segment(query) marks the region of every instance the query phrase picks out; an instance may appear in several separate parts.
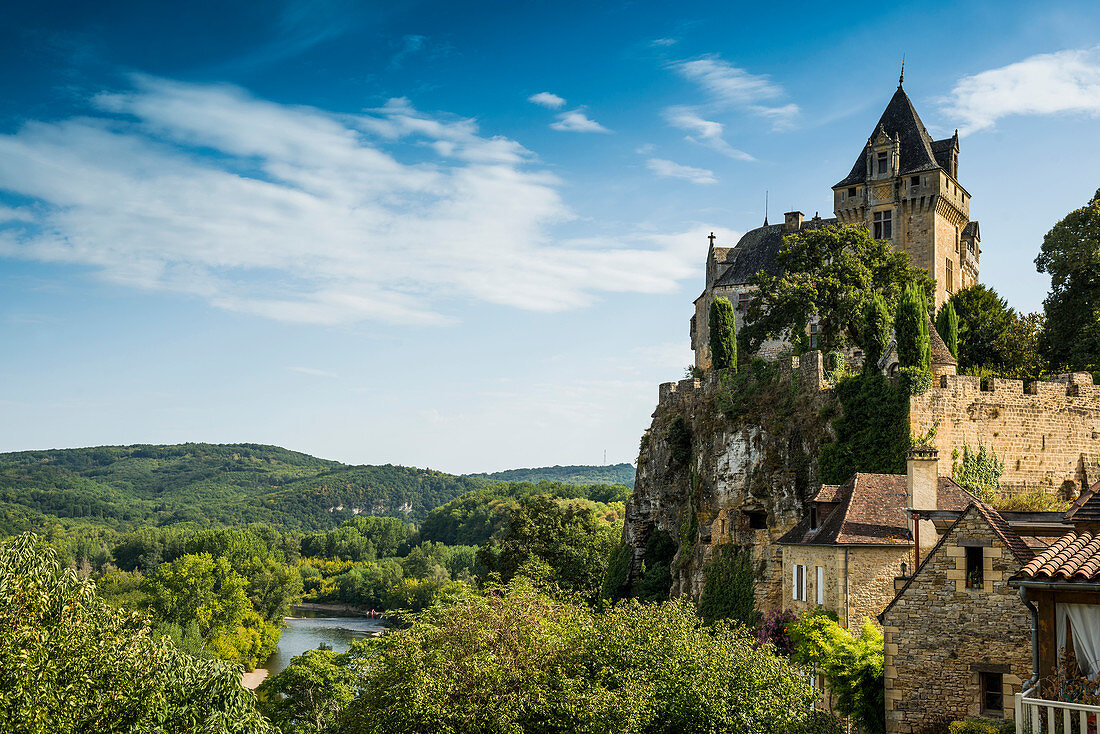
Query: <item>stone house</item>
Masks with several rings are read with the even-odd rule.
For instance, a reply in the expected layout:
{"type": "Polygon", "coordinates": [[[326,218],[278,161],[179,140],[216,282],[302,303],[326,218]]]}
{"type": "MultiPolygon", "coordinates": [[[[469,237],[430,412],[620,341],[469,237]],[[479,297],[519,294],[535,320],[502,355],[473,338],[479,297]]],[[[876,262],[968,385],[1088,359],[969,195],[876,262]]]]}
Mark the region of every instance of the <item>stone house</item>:
{"type": "MultiPolygon", "coordinates": [[[[762,226],[746,232],[733,247],[716,246],[712,235],[707,255],[705,289],[697,299],[689,327],[696,366],[705,369],[711,366],[709,343],[709,307],[717,297],[728,297],[735,306],[737,327],[741,328],[744,308],[753,295],[749,280],[759,271],[778,275],[776,260],[785,236],[840,223],[865,227],[875,239],[889,241],[895,249],[907,252],[915,265],[922,267],[936,280],[935,303],[937,308],[958,290],[977,283],[980,248],[979,224],[969,219],[970,194],[958,183],[959,135],[942,140],[933,140],[900,83],[847,176],[833,186],[834,218],[823,219],[817,215],[806,221],[801,211],[786,212],[783,224],[769,225],[766,215],[762,226]]],[[[764,343],[760,355],[773,358],[788,345],[778,339],[764,343]]],[[[814,324],[808,325],[812,349],[816,349],[814,324]]]]}
{"type": "Polygon", "coordinates": [[[895,595],[894,579],[916,565],[916,548],[925,555],[935,542],[935,527],[928,521],[915,520],[907,514],[907,508],[960,511],[975,499],[948,477],[939,477],[936,451],[919,449],[909,452],[906,475],[858,473],[843,485],[823,485],[810,502],[808,516],[779,539],[784,572],[783,607],[799,612],[821,606],[837,614],[842,625],[856,631],[866,618],[874,619],[895,595]]]}
{"type": "Polygon", "coordinates": [[[1032,549],[999,513],[985,503],[974,500],[947,527],[942,536],[911,576],[896,579],[897,594],[879,616],[885,639],[885,684],[886,732],[910,734],[940,730],[948,722],[969,717],[1005,718],[1014,716],[1013,696],[1031,673],[1031,638],[1029,613],[1009,580],[1034,558],[1032,549]]]}

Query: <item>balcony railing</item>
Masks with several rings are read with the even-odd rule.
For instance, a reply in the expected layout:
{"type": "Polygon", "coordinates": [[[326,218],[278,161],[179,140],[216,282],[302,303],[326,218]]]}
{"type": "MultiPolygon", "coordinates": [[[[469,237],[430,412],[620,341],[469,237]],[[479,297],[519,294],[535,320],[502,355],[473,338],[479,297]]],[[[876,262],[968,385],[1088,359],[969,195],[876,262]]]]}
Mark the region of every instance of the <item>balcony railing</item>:
{"type": "Polygon", "coordinates": [[[1015,717],[1017,734],[1097,734],[1097,725],[1100,718],[1100,706],[1088,705],[1040,698],[1037,686],[1015,695],[1015,717]]]}

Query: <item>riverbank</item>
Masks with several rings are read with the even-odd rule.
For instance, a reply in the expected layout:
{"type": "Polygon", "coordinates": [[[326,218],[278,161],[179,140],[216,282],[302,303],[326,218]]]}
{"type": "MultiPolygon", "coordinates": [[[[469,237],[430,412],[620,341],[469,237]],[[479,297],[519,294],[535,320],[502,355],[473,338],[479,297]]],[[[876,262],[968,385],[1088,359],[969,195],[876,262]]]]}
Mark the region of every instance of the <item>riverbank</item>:
{"type": "Polygon", "coordinates": [[[302,602],[293,605],[291,610],[298,609],[309,612],[320,612],[337,614],[340,616],[361,616],[367,618],[379,618],[378,613],[372,615],[372,611],[363,607],[359,607],[343,604],[308,602],[302,602]]]}
{"type": "Polygon", "coordinates": [[[241,684],[244,688],[254,690],[268,677],[269,673],[268,669],[264,668],[257,668],[250,672],[243,672],[241,684]]]}

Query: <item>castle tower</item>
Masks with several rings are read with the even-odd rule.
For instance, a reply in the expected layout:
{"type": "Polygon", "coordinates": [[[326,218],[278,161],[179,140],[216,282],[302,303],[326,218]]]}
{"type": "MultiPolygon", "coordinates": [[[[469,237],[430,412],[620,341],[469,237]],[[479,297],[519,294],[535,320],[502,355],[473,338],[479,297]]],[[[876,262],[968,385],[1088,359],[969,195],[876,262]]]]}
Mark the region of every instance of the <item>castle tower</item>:
{"type": "Polygon", "coordinates": [[[958,182],[959,141],[957,131],[951,138],[933,141],[900,83],[848,176],[833,186],[835,215],[841,223],[865,226],[875,238],[890,241],[895,249],[907,252],[914,264],[924,268],[936,281],[935,305],[938,309],[954,292],[978,282],[979,234],[978,223],[969,219],[969,194],[958,182]]]}

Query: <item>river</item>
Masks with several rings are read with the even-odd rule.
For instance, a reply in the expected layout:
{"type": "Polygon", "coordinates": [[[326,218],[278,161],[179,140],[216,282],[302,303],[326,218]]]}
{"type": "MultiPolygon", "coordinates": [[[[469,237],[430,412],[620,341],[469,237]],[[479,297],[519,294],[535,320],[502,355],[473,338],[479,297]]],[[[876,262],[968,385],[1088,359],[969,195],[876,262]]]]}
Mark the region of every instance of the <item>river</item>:
{"type": "Polygon", "coordinates": [[[385,628],[385,621],[359,616],[331,616],[333,612],[316,612],[294,608],[292,612],[295,616],[286,618],[278,649],[265,663],[263,667],[244,676],[244,684],[253,689],[268,675],[274,675],[288,667],[292,658],[324,644],[337,652],[347,651],[353,641],[385,628]]]}

